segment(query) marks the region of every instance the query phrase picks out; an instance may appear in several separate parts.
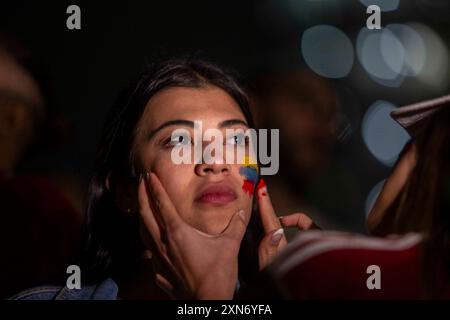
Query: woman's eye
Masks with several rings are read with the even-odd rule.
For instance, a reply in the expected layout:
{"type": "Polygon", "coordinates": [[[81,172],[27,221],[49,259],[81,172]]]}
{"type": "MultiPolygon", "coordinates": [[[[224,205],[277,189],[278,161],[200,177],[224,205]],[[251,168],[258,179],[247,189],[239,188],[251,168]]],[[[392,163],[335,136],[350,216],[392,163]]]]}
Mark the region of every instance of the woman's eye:
{"type": "Polygon", "coordinates": [[[169,145],[171,146],[175,146],[186,145],[190,144],[191,141],[190,140],[186,135],[177,135],[179,136],[174,136],[170,138],[169,145]]]}
{"type": "Polygon", "coordinates": [[[227,140],[227,144],[240,145],[242,145],[247,142],[245,135],[241,134],[243,135],[234,135],[228,138],[227,140]]]}

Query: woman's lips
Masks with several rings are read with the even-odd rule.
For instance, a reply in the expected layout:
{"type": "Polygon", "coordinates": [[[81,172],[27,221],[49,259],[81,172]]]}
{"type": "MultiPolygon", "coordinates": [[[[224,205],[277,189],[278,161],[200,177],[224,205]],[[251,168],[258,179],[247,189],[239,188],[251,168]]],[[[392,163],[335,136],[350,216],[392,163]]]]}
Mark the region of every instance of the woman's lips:
{"type": "Polygon", "coordinates": [[[202,190],[199,195],[194,201],[204,204],[215,205],[224,205],[229,203],[237,199],[237,195],[236,194],[231,187],[222,184],[220,185],[211,185],[202,190]]]}

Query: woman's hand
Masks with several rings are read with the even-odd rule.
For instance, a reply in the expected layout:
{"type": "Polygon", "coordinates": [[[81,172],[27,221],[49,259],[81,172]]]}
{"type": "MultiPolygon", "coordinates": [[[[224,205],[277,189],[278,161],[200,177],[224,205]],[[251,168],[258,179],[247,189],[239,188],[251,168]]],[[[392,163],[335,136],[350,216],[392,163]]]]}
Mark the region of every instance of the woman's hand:
{"type": "Polygon", "coordinates": [[[249,219],[249,214],[241,210],[232,217],[228,225],[220,235],[212,236],[204,233],[185,223],[179,215],[156,174],[150,173],[146,179],[141,179],[139,187],[139,210],[146,228],[152,237],[157,247],[158,253],[165,263],[180,280],[189,298],[204,299],[232,299],[235,290],[238,274],[238,253],[249,219]]]}
{"type": "Polygon", "coordinates": [[[303,230],[320,229],[307,214],[303,213],[295,213],[290,215],[279,217],[279,218],[281,222],[284,227],[295,227],[299,230],[303,230]]]}
{"type": "Polygon", "coordinates": [[[307,230],[317,228],[317,227],[309,217],[303,213],[296,213],[278,218],[274,210],[267,191],[267,188],[264,183],[258,187],[257,193],[259,209],[264,230],[266,235],[262,240],[259,247],[259,262],[260,270],[263,269],[270,264],[279,251],[287,244],[287,241],[282,227],[295,227],[301,230],[307,230]]]}

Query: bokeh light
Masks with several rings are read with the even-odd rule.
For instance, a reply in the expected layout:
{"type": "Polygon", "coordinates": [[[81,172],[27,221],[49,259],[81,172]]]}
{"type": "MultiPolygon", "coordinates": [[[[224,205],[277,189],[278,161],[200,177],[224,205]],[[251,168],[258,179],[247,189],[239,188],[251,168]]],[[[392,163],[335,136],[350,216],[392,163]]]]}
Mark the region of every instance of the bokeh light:
{"type": "MultiPolygon", "coordinates": [[[[416,32],[414,28],[406,24],[388,24],[385,29],[390,31],[391,35],[395,35],[402,46],[403,52],[401,74],[412,77],[421,72],[425,64],[427,58],[425,45],[424,41],[418,32],[416,32]]],[[[390,63],[390,59],[388,59],[390,51],[387,43],[383,43],[386,33],[384,31],[382,38],[382,52],[385,57],[388,64],[390,63]]]]}
{"type": "Polygon", "coordinates": [[[308,29],[302,34],[301,47],[302,53],[305,61],[313,71],[322,76],[330,78],[341,78],[348,75],[353,65],[354,57],[353,47],[349,38],[340,30],[334,26],[326,25],[318,25],[308,29]]]}
{"type": "Polygon", "coordinates": [[[363,27],[359,33],[357,39],[356,49],[358,60],[372,80],[382,85],[390,87],[398,87],[402,85],[406,77],[416,77],[421,84],[436,89],[437,91],[442,90],[447,86],[449,79],[449,54],[448,49],[438,34],[429,27],[419,23],[409,23],[407,24],[390,24],[380,30],[369,30],[363,27]]]}
{"type": "Polygon", "coordinates": [[[450,72],[449,55],[449,50],[441,38],[432,28],[420,23],[410,23],[409,26],[415,29],[418,34],[420,35],[424,42],[425,50],[427,58],[423,67],[417,75],[417,78],[422,85],[436,89],[436,91],[440,91],[445,90],[448,84],[450,72]]]}
{"type": "Polygon", "coordinates": [[[362,126],[362,133],[363,139],[368,149],[374,157],[386,166],[392,166],[397,158],[400,152],[410,137],[408,133],[397,123],[390,117],[390,112],[395,109],[394,105],[385,101],[379,100],[372,104],[366,112],[363,119],[362,126]]]}
{"type": "Polygon", "coordinates": [[[373,80],[382,85],[390,87],[398,87],[402,84],[405,77],[401,72],[404,66],[405,54],[405,49],[393,32],[386,28],[379,30],[370,30],[363,27],[359,33],[357,39],[357,56],[362,66],[373,80]]]}

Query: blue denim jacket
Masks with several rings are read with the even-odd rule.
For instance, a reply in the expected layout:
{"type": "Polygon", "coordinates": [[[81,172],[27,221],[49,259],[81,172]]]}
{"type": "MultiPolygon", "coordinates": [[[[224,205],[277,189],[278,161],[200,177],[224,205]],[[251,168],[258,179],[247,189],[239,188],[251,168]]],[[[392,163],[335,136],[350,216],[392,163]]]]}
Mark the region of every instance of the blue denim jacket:
{"type": "MultiPolygon", "coordinates": [[[[118,286],[110,277],[102,282],[94,285],[84,286],[82,284],[81,289],[70,289],[65,286],[64,287],[56,286],[41,286],[28,289],[16,294],[7,300],[118,300],[118,286]]],[[[239,279],[236,288],[236,292],[238,292],[240,287],[239,279]]]]}
{"type": "Polygon", "coordinates": [[[81,286],[81,289],[70,289],[66,287],[48,286],[44,286],[28,289],[17,294],[10,298],[9,300],[117,300],[118,288],[117,284],[113,280],[108,278],[104,281],[95,285],[81,286]]]}

